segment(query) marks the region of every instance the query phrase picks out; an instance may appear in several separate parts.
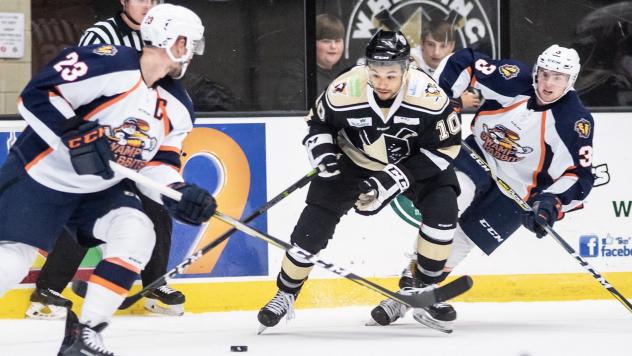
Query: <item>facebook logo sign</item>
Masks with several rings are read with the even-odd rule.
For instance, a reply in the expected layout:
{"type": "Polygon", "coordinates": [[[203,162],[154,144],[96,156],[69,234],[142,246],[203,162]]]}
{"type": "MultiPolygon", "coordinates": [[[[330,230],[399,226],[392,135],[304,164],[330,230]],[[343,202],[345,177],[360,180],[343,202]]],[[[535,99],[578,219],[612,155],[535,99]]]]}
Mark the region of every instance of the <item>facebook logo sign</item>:
{"type": "Polygon", "coordinates": [[[579,252],[580,256],[585,257],[597,257],[599,249],[599,240],[598,236],[594,235],[584,235],[580,237],[579,244],[579,252]]]}

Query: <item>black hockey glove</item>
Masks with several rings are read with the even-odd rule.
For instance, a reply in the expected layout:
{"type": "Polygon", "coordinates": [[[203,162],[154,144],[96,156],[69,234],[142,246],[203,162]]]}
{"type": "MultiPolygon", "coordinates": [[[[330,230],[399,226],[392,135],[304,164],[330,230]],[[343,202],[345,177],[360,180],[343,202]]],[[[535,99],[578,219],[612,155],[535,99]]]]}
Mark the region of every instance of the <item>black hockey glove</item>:
{"type": "Polygon", "coordinates": [[[539,239],[548,234],[541,224],[546,224],[552,228],[557,219],[561,206],[561,202],[554,194],[545,192],[537,194],[530,198],[528,202],[534,211],[523,214],[522,219],[522,223],[526,228],[535,233],[539,239]]]}
{"type": "Polygon", "coordinates": [[[336,146],[333,142],[333,137],[329,134],[319,134],[311,136],[307,136],[304,140],[303,144],[305,145],[308,155],[308,157],[313,168],[318,168],[320,165],[322,169],[318,175],[323,178],[330,179],[340,174],[340,166],[337,153],[338,151],[336,146]]]}
{"type": "Polygon", "coordinates": [[[104,127],[93,121],[88,121],[73,129],[66,131],[61,137],[64,144],[69,148],[69,152],[72,165],[76,173],[80,175],[96,175],[100,176],[104,179],[110,179],[115,175],[110,167],[109,161],[114,159],[104,127]]]}
{"type": "Polygon", "coordinates": [[[173,217],[185,223],[193,225],[199,225],[207,220],[214,214],[217,207],[214,197],[205,190],[194,184],[190,184],[182,182],[170,184],[170,187],[182,193],[181,199],[179,202],[167,197],[161,196],[166,208],[173,217]]]}
{"type": "Polygon", "coordinates": [[[384,207],[390,203],[396,196],[409,188],[410,184],[409,180],[405,172],[399,167],[389,163],[383,170],[376,173],[371,177],[359,183],[360,194],[355,204],[355,210],[358,214],[367,216],[376,214],[384,207]]]}

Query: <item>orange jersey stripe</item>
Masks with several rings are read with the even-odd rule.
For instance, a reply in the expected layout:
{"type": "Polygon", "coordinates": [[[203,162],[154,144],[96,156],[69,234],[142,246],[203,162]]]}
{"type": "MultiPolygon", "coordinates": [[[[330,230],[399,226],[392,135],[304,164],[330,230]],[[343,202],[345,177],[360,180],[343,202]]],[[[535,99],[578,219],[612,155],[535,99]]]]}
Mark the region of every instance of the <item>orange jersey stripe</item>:
{"type": "MultiPolygon", "coordinates": [[[[158,108],[161,112],[162,113],[162,117],[164,128],[163,130],[165,138],[169,133],[170,131],[170,119],[167,113],[167,111],[165,107],[165,101],[161,100],[158,100],[158,108]]],[[[161,98],[158,92],[157,95],[158,99],[162,99],[161,98]]]]}
{"type": "Polygon", "coordinates": [[[173,169],[177,172],[180,173],[180,169],[175,166],[163,162],[151,161],[147,163],[146,166],[159,166],[163,165],[169,167],[173,169]]]}
{"type": "Polygon", "coordinates": [[[89,277],[89,282],[97,284],[115,293],[124,297],[128,295],[128,290],[125,289],[103,278],[96,275],[92,274],[90,278],[89,277]]]}
{"type": "Polygon", "coordinates": [[[166,146],[164,145],[159,147],[159,151],[167,151],[174,152],[180,156],[181,150],[176,147],[170,146],[166,146]]]}
{"type": "Polygon", "coordinates": [[[139,78],[139,79],[135,85],[129,90],[106,102],[100,105],[94,109],[84,117],[84,120],[88,120],[99,112],[121,100],[124,98],[136,89],[142,82],[142,78],[139,78]]]}
{"type": "Polygon", "coordinates": [[[528,101],[528,99],[523,100],[506,107],[495,110],[487,111],[482,111],[476,116],[489,115],[493,115],[498,114],[509,111],[519,106],[528,101]]]}
{"type": "Polygon", "coordinates": [[[527,190],[527,194],[523,199],[528,200],[531,195],[532,189],[536,186],[538,174],[542,171],[543,166],[546,152],[545,145],[545,138],[546,114],[545,110],[541,115],[541,124],[540,133],[541,137],[540,142],[540,158],[537,169],[534,172],[532,178],[532,184],[528,186],[527,190]]]}
{"type": "Polygon", "coordinates": [[[25,166],[25,170],[27,171],[30,169],[41,160],[49,154],[53,152],[53,149],[49,147],[49,148],[44,151],[37,156],[31,161],[27,164],[25,166]]]}
{"type": "Polygon", "coordinates": [[[472,76],[470,82],[469,86],[472,87],[474,87],[475,86],[477,82],[477,78],[474,76],[472,76]]]}

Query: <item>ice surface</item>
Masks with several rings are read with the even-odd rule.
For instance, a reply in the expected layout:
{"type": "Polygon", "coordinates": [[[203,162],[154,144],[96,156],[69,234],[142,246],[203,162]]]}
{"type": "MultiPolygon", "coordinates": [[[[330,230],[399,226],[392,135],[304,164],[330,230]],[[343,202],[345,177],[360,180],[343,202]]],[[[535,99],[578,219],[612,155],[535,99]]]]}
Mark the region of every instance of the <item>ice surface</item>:
{"type": "MultiPolygon", "coordinates": [[[[285,356],[381,355],[544,356],[632,355],[632,314],[614,299],[601,301],[517,303],[455,303],[459,316],[453,334],[444,334],[424,327],[416,323],[410,314],[389,327],[363,326],[371,310],[369,306],[326,309],[297,309],[295,320],[285,321],[257,336],[256,311],[195,314],[187,314],[182,317],[128,316],[115,317],[112,324],[104,333],[104,340],[107,346],[118,355],[187,355],[278,355],[285,356]],[[230,352],[230,345],[247,345],[249,350],[244,353],[230,352]]],[[[0,355],[55,355],[61,342],[63,331],[63,321],[0,320],[0,355]]]]}

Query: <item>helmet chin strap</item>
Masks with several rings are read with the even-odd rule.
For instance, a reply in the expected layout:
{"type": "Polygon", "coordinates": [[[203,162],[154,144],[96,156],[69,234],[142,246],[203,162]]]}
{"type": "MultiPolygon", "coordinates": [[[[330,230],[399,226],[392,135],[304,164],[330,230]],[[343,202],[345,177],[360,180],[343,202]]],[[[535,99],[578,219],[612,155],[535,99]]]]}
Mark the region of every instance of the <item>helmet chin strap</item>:
{"type": "Polygon", "coordinates": [[[165,48],[165,52],[166,51],[169,58],[174,62],[180,63],[182,65],[181,70],[179,75],[175,77],[172,76],[173,79],[181,79],[184,75],[185,74],[189,64],[191,57],[192,59],[192,54],[190,50],[187,49],[187,52],[182,57],[176,58],[173,54],[170,48],[165,48]]]}

